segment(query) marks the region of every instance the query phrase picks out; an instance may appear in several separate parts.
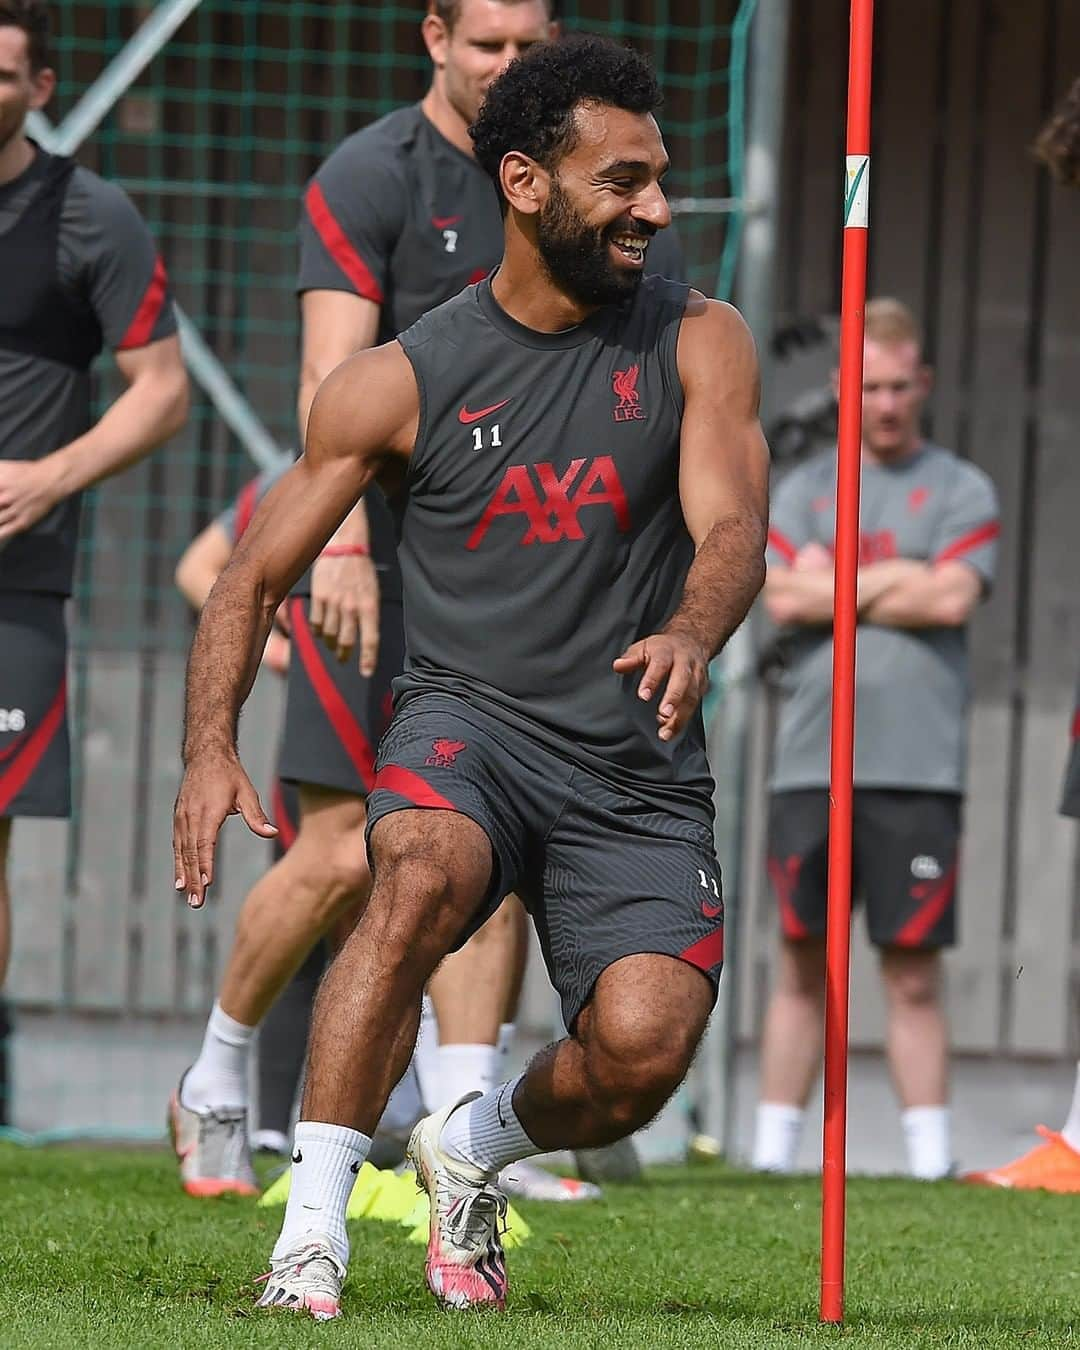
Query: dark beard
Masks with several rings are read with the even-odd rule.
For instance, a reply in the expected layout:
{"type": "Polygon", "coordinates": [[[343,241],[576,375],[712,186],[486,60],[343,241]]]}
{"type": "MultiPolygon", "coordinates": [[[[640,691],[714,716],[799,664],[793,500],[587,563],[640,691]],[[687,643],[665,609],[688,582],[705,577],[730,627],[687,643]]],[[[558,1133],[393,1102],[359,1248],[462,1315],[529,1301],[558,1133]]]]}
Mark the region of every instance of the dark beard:
{"type": "Polygon", "coordinates": [[[554,177],[548,202],[539,215],[537,225],[537,244],[540,255],[551,278],[568,296],[583,305],[596,306],[620,303],[633,297],[642,279],[643,271],[617,269],[610,258],[608,247],[610,235],[621,233],[645,233],[640,225],[623,221],[604,229],[588,226],[554,177]]]}

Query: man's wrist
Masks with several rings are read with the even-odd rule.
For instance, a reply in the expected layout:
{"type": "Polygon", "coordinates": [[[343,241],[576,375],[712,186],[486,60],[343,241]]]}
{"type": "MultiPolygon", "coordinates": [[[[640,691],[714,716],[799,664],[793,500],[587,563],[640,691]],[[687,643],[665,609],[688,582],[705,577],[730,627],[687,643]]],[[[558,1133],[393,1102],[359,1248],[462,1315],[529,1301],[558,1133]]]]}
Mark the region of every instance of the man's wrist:
{"type": "Polygon", "coordinates": [[[186,768],[198,759],[215,758],[230,760],[238,760],[239,756],[235,740],[217,735],[209,736],[202,734],[198,736],[190,736],[185,739],[182,749],[182,761],[186,768]]]}

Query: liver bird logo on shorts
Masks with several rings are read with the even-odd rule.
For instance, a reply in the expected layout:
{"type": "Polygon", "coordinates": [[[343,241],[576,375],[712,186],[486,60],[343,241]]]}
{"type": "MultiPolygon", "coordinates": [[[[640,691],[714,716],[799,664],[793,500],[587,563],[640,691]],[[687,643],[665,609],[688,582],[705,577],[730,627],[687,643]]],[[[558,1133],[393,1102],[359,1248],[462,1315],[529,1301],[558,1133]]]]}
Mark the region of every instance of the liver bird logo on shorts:
{"type": "Polygon", "coordinates": [[[456,740],[439,738],[432,741],[432,754],[425,759],[425,766],[444,767],[450,767],[455,763],[457,754],[467,747],[467,743],[456,740]]]}
{"type": "Polygon", "coordinates": [[[637,384],[640,368],[637,362],[624,370],[613,372],[613,390],[620,402],[613,410],[613,419],[617,422],[636,421],[645,420],[646,415],[640,406],[637,384]]]}

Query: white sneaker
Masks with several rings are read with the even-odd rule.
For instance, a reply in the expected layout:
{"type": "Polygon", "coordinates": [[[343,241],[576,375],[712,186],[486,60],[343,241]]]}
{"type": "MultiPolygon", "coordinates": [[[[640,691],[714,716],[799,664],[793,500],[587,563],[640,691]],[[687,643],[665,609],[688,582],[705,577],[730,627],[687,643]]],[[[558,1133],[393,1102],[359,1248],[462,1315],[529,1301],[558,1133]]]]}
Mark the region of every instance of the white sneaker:
{"type": "Polygon", "coordinates": [[[282,1157],[288,1156],[290,1152],[290,1145],[288,1137],[282,1132],[272,1129],[258,1129],[252,1133],[250,1143],[252,1152],[270,1154],[282,1157]]]}
{"type": "Polygon", "coordinates": [[[336,1254],[328,1238],[318,1234],[305,1234],[284,1256],[271,1259],[271,1270],[256,1281],[265,1281],[265,1287],[257,1302],[258,1307],[310,1312],[316,1320],[332,1320],[340,1315],[340,1293],[347,1269],[336,1254]]]}
{"type": "Polygon", "coordinates": [[[481,1170],[449,1157],[440,1147],[440,1136],[447,1118],[456,1108],[482,1095],[475,1091],[418,1122],[410,1138],[407,1157],[415,1169],[418,1181],[429,1195],[431,1214],[425,1273],[428,1288],[443,1306],[464,1309],[482,1307],[505,1308],[507,1278],[501,1237],[507,1210],[507,1199],[481,1170]]]}
{"type": "Polygon", "coordinates": [[[232,1194],[250,1197],[258,1197],[259,1189],[251,1163],[246,1109],[194,1111],[182,1105],[182,1080],[170,1099],[167,1121],[173,1147],[180,1165],[180,1177],[183,1189],[190,1195],[201,1198],[232,1194]]]}
{"type": "Polygon", "coordinates": [[[529,1159],[512,1163],[499,1174],[498,1183],[500,1189],[510,1197],[530,1200],[559,1203],[595,1200],[602,1195],[599,1187],[591,1183],[554,1174],[529,1159]]]}

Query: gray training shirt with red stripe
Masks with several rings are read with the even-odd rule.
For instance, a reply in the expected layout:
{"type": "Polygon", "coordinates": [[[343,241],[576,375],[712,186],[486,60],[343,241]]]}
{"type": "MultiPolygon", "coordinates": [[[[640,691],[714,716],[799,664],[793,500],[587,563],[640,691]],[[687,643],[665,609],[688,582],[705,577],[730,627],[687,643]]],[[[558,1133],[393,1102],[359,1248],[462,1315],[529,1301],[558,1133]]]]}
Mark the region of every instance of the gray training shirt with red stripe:
{"type": "MultiPolygon", "coordinates": [[[[116,351],[131,350],[173,334],[176,327],[165,271],[150,232],[122,189],[77,164],[64,176],[65,162],[37,148],[34,161],[21,175],[0,187],[0,275],[7,281],[21,273],[18,301],[0,295],[0,459],[39,460],[83,434],[91,424],[89,360],[104,346],[116,351]],[[48,331],[62,305],[65,312],[60,322],[82,330],[67,357],[63,334],[48,331]],[[55,184],[55,201],[45,199],[55,184]]],[[[81,499],[72,496],[0,551],[0,590],[70,593],[81,499]]]]}
{"type": "MultiPolygon", "coordinates": [[[[955,627],[901,628],[860,622],[857,633],[855,784],[860,787],[962,792],[966,763],[966,717],[969,698],[969,668],[966,629],[955,627]]],[[[862,464],[860,563],[896,558],[938,563],[957,558],[971,566],[988,589],[996,566],[999,511],[993,483],[979,468],[938,446],[925,441],[914,454],[892,465],[862,464]]],[[[777,791],[828,786],[832,675],[832,640],[830,628],[798,625],[787,630],[780,721],[776,742],[773,787],[777,791]]],[[[790,567],[802,547],[815,541],[832,550],[835,532],[836,454],[830,450],[802,464],[784,478],[772,498],[767,560],[770,567],[790,567]]]]}

